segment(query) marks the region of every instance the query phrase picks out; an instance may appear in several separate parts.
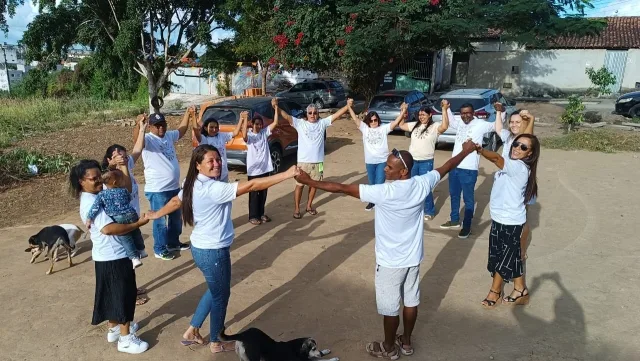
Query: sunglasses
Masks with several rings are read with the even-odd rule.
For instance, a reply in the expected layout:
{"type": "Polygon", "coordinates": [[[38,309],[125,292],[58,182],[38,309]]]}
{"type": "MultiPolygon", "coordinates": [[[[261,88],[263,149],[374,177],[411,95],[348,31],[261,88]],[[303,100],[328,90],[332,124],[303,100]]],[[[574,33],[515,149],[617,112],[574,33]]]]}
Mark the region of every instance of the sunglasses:
{"type": "Polygon", "coordinates": [[[371,118],[370,121],[373,122],[379,122],[379,119],[377,118],[371,118]]]}
{"type": "Polygon", "coordinates": [[[307,112],[308,115],[316,115],[319,113],[317,112],[307,112]]]}
{"type": "Polygon", "coordinates": [[[392,153],[393,155],[401,160],[405,168],[408,169],[408,168],[404,160],[401,155],[400,151],[395,148],[392,151],[392,153]]]}
{"type": "Polygon", "coordinates": [[[520,148],[522,151],[526,151],[530,149],[530,147],[523,143],[519,142],[513,142],[512,144],[512,148],[515,148],[520,147],[520,148]]]}
{"type": "Polygon", "coordinates": [[[159,128],[165,128],[167,127],[167,123],[165,122],[161,122],[159,123],[153,124],[154,127],[159,128]]]}

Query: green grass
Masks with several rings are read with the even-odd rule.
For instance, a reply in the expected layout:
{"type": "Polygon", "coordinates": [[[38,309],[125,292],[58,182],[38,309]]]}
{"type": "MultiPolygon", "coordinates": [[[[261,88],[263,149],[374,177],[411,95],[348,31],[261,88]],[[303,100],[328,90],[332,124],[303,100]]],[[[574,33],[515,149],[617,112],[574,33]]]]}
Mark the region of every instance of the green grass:
{"type": "Polygon", "coordinates": [[[76,126],[82,123],[94,121],[108,121],[138,115],[146,109],[146,101],[119,101],[99,100],[88,98],[54,99],[0,99],[0,148],[6,147],[25,137],[45,132],[49,132],[76,126]]]}
{"type": "Polygon", "coordinates": [[[70,154],[45,155],[38,152],[18,148],[8,152],[0,153],[0,189],[4,188],[17,182],[25,180],[38,175],[62,173],[68,173],[75,159],[70,154]],[[36,175],[29,169],[29,165],[34,165],[38,168],[36,175]]]}
{"type": "Polygon", "coordinates": [[[569,133],[565,135],[541,139],[541,143],[544,147],[567,150],[584,150],[608,153],[622,152],[626,151],[633,152],[640,152],[640,133],[636,132],[618,132],[609,130],[595,129],[588,129],[569,133]]]}

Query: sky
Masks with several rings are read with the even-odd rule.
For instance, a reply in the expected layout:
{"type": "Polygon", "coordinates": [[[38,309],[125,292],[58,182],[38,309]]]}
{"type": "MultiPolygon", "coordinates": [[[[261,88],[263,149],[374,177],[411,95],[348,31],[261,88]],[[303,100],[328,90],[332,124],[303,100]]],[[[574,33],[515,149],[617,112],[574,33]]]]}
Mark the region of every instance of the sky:
{"type": "MultiPolygon", "coordinates": [[[[619,15],[620,16],[640,16],[640,0],[592,0],[592,4],[596,7],[593,9],[589,9],[585,14],[590,17],[611,16],[619,15]]],[[[16,44],[21,38],[23,33],[26,29],[27,25],[34,19],[38,12],[37,7],[32,4],[31,1],[26,1],[26,4],[19,7],[15,16],[7,21],[9,28],[8,34],[0,33],[0,43],[5,42],[9,44],[16,44]]],[[[217,30],[213,34],[214,40],[227,38],[233,35],[229,31],[217,30]]]]}

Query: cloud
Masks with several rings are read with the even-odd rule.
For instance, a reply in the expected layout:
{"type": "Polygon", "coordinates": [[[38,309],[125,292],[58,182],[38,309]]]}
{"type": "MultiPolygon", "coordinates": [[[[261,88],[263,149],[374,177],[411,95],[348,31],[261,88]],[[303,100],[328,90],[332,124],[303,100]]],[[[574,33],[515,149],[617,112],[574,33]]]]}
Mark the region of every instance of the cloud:
{"type": "Polygon", "coordinates": [[[622,16],[640,16],[640,0],[613,0],[609,2],[603,3],[595,8],[588,11],[587,14],[590,17],[599,17],[622,16]]]}
{"type": "Polygon", "coordinates": [[[6,21],[9,28],[8,34],[0,35],[0,42],[6,42],[10,44],[15,44],[21,39],[24,32],[27,28],[27,26],[35,17],[38,13],[38,8],[31,1],[27,1],[27,3],[18,7],[14,16],[6,21]]]}

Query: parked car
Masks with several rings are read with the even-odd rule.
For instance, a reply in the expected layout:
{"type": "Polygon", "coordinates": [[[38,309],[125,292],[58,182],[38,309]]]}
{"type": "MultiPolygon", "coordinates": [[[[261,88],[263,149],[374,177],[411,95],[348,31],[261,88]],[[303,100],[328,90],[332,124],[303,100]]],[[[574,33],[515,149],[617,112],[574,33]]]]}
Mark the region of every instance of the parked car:
{"type": "Polygon", "coordinates": [[[615,109],[614,113],[628,117],[640,117],[640,91],[636,91],[621,95],[615,102],[615,109]]]}
{"type": "MultiPolygon", "coordinates": [[[[400,106],[404,101],[409,105],[407,116],[408,122],[417,121],[419,108],[430,104],[424,93],[417,90],[391,90],[378,93],[370,100],[366,113],[373,111],[377,112],[380,117],[381,123],[391,123],[397,118],[400,113],[400,106]]],[[[395,130],[401,129],[396,126],[395,130]]]]}
{"type": "MultiPolygon", "coordinates": [[[[457,120],[462,121],[460,117],[460,109],[463,104],[469,103],[473,106],[476,118],[491,122],[496,122],[496,112],[493,106],[494,102],[499,102],[505,106],[506,110],[506,117],[503,125],[507,128],[510,115],[516,111],[515,107],[516,101],[505,98],[498,90],[492,89],[458,89],[446,93],[440,96],[439,100],[433,104],[433,122],[440,122],[442,119],[442,109],[440,103],[442,99],[448,100],[450,104],[450,108],[457,120]]],[[[496,132],[486,133],[483,139],[483,145],[487,150],[497,151],[501,144],[500,136],[496,132]]],[[[445,132],[438,137],[438,142],[451,144],[455,143],[456,134],[456,130],[450,127],[445,132]]]]}
{"type": "Polygon", "coordinates": [[[348,98],[353,99],[353,103],[352,107],[355,113],[358,114],[362,113],[366,109],[367,105],[366,98],[364,95],[358,94],[346,88],[346,100],[341,101],[337,104],[336,108],[341,108],[345,106],[348,98]]]}
{"type": "MultiPolygon", "coordinates": [[[[259,116],[263,121],[265,127],[273,123],[274,111],[270,101],[275,97],[248,97],[216,102],[207,102],[201,105],[198,120],[201,125],[209,118],[215,118],[220,126],[220,132],[233,132],[240,118],[240,112],[249,111],[249,119],[259,116]]],[[[297,131],[284,119],[280,119],[279,123],[268,139],[270,151],[275,173],[281,172],[283,158],[297,153],[298,141],[297,131]]],[[[228,165],[246,166],[247,148],[241,133],[226,145],[228,165]]],[[[287,113],[301,119],[305,114],[301,105],[287,99],[279,99],[279,106],[287,113]]],[[[197,146],[197,142],[192,133],[193,145],[197,146]]],[[[251,123],[247,128],[250,129],[251,123]]]]}
{"type": "Polygon", "coordinates": [[[334,79],[317,78],[319,79],[308,79],[296,84],[287,91],[276,93],[276,96],[288,99],[297,103],[305,107],[313,103],[318,109],[322,109],[326,107],[336,107],[339,102],[346,100],[345,91],[341,83],[334,79]]]}

